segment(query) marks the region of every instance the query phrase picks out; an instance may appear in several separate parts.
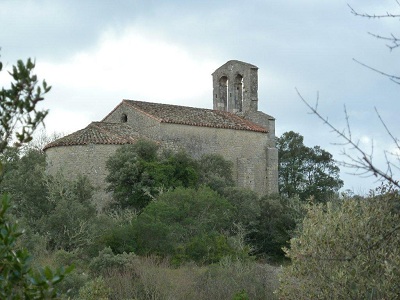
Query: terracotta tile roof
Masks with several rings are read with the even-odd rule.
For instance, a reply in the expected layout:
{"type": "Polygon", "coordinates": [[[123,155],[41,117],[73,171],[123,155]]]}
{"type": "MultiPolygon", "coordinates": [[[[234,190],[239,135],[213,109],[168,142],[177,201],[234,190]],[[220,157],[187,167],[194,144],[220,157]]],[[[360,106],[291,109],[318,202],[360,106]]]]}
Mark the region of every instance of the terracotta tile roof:
{"type": "Polygon", "coordinates": [[[216,110],[197,108],[183,106],[163,104],[130,100],[123,100],[122,104],[128,105],[157,120],[162,123],[168,123],[181,124],[195,126],[210,127],[221,128],[262,132],[268,132],[267,129],[232,113],[216,110]]]}
{"type": "Polygon", "coordinates": [[[124,144],[132,144],[136,142],[139,138],[138,134],[129,126],[125,124],[117,123],[92,122],[85,128],[81,130],[75,132],[46,145],[43,150],[53,147],[64,146],[76,145],[99,144],[115,144],[119,145],[124,144]]]}

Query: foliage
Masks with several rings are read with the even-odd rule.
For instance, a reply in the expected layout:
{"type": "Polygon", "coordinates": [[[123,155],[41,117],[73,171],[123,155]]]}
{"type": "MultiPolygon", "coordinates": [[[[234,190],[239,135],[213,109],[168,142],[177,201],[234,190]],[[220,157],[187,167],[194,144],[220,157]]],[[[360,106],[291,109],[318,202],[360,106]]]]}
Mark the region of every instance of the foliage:
{"type": "Polygon", "coordinates": [[[255,224],[249,235],[249,241],[254,248],[254,254],[274,260],[279,260],[284,258],[284,252],[282,248],[288,246],[289,241],[293,234],[294,229],[301,224],[303,218],[302,205],[297,197],[290,199],[277,195],[266,195],[261,200],[261,212],[255,220],[255,224]]]}
{"type": "Polygon", "coordinates": [[[39,232],[47,237],[50,249],[62,249],[69,251],[79,248],[86,247],[91,244],[96,236],[96,211],[94,206],[91,201],[93,188],[86,177],[80,177],[73,181],[69,181],[61,176],[56,176],[51,178],[47,181],[48,195],[48,201],[54,204],[54,208],[38,220],[37,225],[39,232]]]}
{"type": "Polygon", "coordinates": [[[273,293],[278,284],[276,273],[278,268],[252,261],[243,261],[229,258],[225,258],[219,263],[200,267],[193,263],[185,263],[179,266],[171,265],[168,260],[150,256],[136,258],[131,266],[121,271],[110,271],[103,277],[112,291],[112,299],[168,299],[181,300],[194,299],[198,300],[221,299],[233,299],[236,293],[244,297],[246,292],[248,299],[278,299],[273,293]]]}
{"type": "MultiPolygon", "coordinates": [[[[37,75],[32,74],[36,64],[29,58],[25,64],[22,60],[17,60],[17,65],[13,67],[11,72],[9,72],[13,80],[11,87],[7,89],[3,87],[0,91],[0,153],[2,153],[7,146],[9,141],[13,134],[18,144],[22,144],[31,141],[33,133],[36,129],[38,125],[42,123],[48,111],[43,110],[38,110],[36,106],[43,98],[44,94],[50,91],[51,88],[43,79],[42,86],[38,85],[37,75]]],[[[2,71],[2,64],[0,61],[0,71],[2,71]]]]}
{"type": "Polygon", "coordinates": [[[198,281],[199,299],[232,299],[235,297],[243,297],[237,299],[277,299],[273,293],[277,286],[277,284],[274,280],[276,269],[268,265],[250,261],[243,261],[226,257],[217,264],[210,265],[198,281]]]}
{"type": "MultiPolygon", "coordinates": [[[[16,147],[30,141],[35,130],[40,125],[47,114],[46,110],[38,110],[36,106],[43,99],[43,95],[50,91],[50,87],[43,80],[42,87],[38,86],[37,76],[32,74],[36,64],[29,58],[25,65],[20,59],[9,73],[14,80],[8,89],[2,87],[0,91],[0,153],[1,157],[0,164],[0,180],[4,180],[3,171],[12,171],[12,164],[19,158],[16,150],[11,151],[14,155],[10,156],[7,148],[11,139],[15,139],[16,147]],[[7,162],[7,167],[3,169],[3,161],[7,162]]],[[[55,285],[63,280],[65,275],[71,271],[72,267],[58,269],[54,273],[48,266],[34,271],[30,265],[31,257],[27,250],[17,247],[17,241],[22,233],[18,228],[17,223],[10,218],[7,214],[10,207],[10,201],[7,193],[3,193],[0,213],[0,299],[48,299],[57,297],[58,293],[55,285]]],[[[3,66],[0,60],[0,72],[3,66]]],[[[29,180],[26,185],[30,184],[29,180]]]]}
{"type": "MultiPolygon", "coordinates": [[[[5,174],[12,170],[15,164],[18,162],[19,158],[19,149],[16,147],[7,147],[2,151],[4,152],[0,152],[0,183],[3,181],[5,174]]],[[[5,189],[1,188],[1,191],[3,191],[5,189]]]]}
{"type": "Polygon", "coordinates": [[[164,187],[170,188],[183,187],[187,188],[196,186],[198,181],[198,167],[196,162],[185,152],[182,150],[176,153],[168,151],[165,151],[161,157],[160,165],[168,166],[169,171],[164,174],[165,178],[162,182],[160,179],[160,181],[164,187]]]}
{"type": "MultiPolygon", "coordinates": [[[[151,253],[165,256],[185,253],[191,259],[202,261],[205,257],[196,252],[191,245],[197,244],[198,246],[205,245],[207,241],[211,242],[209,246],[212,251],[218,251],[218,249],[229,253],[224,242],[219,235],[222,231],[226,231],[231,227],[232,213],[232,207],[227,200],[214,191],[207,187],[201,187],[198,189],[191,189],[177,188],[174,190],[160,195],[157,201],[151,202],[138,217],[135,225],[138,248],[138,253],[143,254],[151,253]]],[[[199,249],[200,253],[204,253],[199,249]]]]}
{"type": "Polygon", "coordinates": [[[193,188],[203,185],[208,186],[214,190],[220,192],[227,187],[233,186],[232,169],[232,163],[226,160],[222,156],[214,154],[205,155],[196,161],[183,151],[174,152],[166,150],[159,152],[158,145],[153,142],[145,140],[140,140],[133,145],[126,145],[119,148],[114,155],[110,157],[106,164],[107,169],[109,173],[106,179],[108,183],[107,190],[113,192],[115,203],[111,206],[122,208],[133,208],[139,211],[145,207],[162,192],[178,187],[193,188]]]}
{"type": "Polygon", "coordinates": [[[235,249],[229,244],[228,239],[225,235],[213,232],[211,233],[205,233],[198,235],[196,235],[187,242],[184,246],[184,255],[180,257],[176,256],[175,260],[179,263],[179,259],[192,260],[201,264],[210,264],[218,262],[224,257],[230,255],[235,256],[235,249]]]}
{"type": "Polygon", "coordinates": [[[339,177],[339,168],[334,161],[331,154],[317,146],[310,148],[303,144],[303,136],[290,130],[277,139],[277,144],[279,159],[279,188],[280,194],[290,198],[298,194],[302,200],[308,199],[312,196],[318,201],[326,201],[342,187],[343,182],[339,177]]]}
{"type": "Polygon", "coordinates": [[[54,272],[50,268],[46,267],[35,273],[31,268],[29,262],[31,258],[27,251],[23,249],[15,249],[16,242],[22,233],[15,222],[11,222],[7,214],[10,207],[10,201],[8,195],[4,194],[2,197],[2,204],[0,210],[0,278],[0,297],[3,299],[44,299],[55,298],[57,295],[57,291],[54,286],[62,280],[66,274],[70,272],[73,268],[61,268],[54,272]]]}
{"type": "Polygon", "coordinates": [[[123,208],[131,207],[140,210],[144,208],[153,198],[159,194],[160,190],[178,187],[178,186],[191,187],[197,185],[197,174],[194,161],[185,153],[181,152],[175,154],[171,153],[164,153],[162,157],[157,155],[157,144],[147,141],[140,141],[133,145],[126,145],[119,148],[116,152],[114,156],[110,157],[106,164],[109,174],[106,179],[109,184],[107,190],[112,191],[116,202],[116,206],[123,208]]]}
{"type": "Polygon", "coordinates": [[[250,300],[246,291],[245,290],[241,290],[241,291],[236,293],[233,298],[233,300],[250,300]]]}
{"type": "Polygon", "coordinates": [[[5,168],[3,179],[0,183],[0,190],[11,194],[16,207],[15,214],[19,217],[24,216],[28,222],[29,227],[42,216],[47,214],[53,207],[53,203],[47,201],[47,189],[45,181],[45,167],[46,165],[45,156],[41,151],[35,150],[29,150],[20,157],[20,153],[18,149],[14,148],[17,157],[10,160],[6,160],[4,164],[5,168]]]}
{"type": "Polygon", "coordinates": [[[105,232],[99,237],[100,241],[99,242],[103,245],[110,248],[115,254],[121,254],[125,252],[127,253],[134,252],[137,246],[137,244],[134,238],[135,230],[132,224],[127,223],[127,224],[116,226],[116,224],[110,223],[111,227],[105,228],[105,232]]]}
{"type": "Polygon", "coordinates": [[[233,222],[243,224],[247,229],[251,226],[260,215],[261,209],[259,196],[253,191],[248,189],[236,187],[225,187],[221,192],[222,196],[233,206],[233,222]]]}
{"type": "Polygon", "coordinates": [[[281,280],[281,285],[279,291],[281,297],[287,299],[314,299],[318,298],[343,299],[396,299],[400,293],[399,279],[400,275],[400,236],[399,215],[397,209],[400,197],[397,191],[392,191],[379,195],[373,195],[366,200],[349,199],[339,203],[337,201],[324,204],[309,205],[306,218],[303,223],[303,228],[298,237],[291,239],[291,248],[286,250],[288,257],[292,260],[292,264],[284,269],[281,280]]]}
{"type": "Polygon", "coordinates": [[[99,252],[98,256],[92,259],[89,265],[90,270],[95,274],[99,274],[104,273],[107,269],[114,268],[122,268],[126,266],[132,262],[133,258],[135,258],[135,253],[130,253],[114,254],[109,246],[108,247],[103,249],[103,250],[99,252]]]}
{"type": "Polygon", "coordinates": [[[86,283],[79,291],[79,299],[84,300],[108,300],[111,293],[111,290],[106,284],[105,280],[101,277],[98,277],[86,283]]]}
{"type": "Polygon", "coordinates": [[[206,154],[201,157],[198,162],[199,168],[199,182],[200,184],[208,186],[214,190],[221,192],[223,188],[230,187],[234,185],[232,174],[233,163],[224,159],[223,156],[216,154],[206,154]]]}

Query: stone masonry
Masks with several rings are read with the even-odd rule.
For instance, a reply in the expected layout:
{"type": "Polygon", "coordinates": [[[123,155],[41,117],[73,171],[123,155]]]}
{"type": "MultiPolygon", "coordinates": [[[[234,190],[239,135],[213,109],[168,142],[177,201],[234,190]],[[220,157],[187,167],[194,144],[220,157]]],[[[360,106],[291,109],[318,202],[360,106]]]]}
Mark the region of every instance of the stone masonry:
{"type": "Polygon", "coordinates": [[[278,157],[275,145],[275,118],[258,111],[258,78],[256,66],[238,61],[229,61],[213,72],[213,109],[206,109],[129,100],[124,100],[100,122],[93,122],[85,128],[46,145],[45,150],[47,157],[47,170],[51,175],[61,171],[68,178],[72,179],[80,174],[88,176],[97,189],[95,200],[100,210],[112,197],[104,191],[106,172],[105,163],[121,144],[134,144],[140,137],[158,142],[164,148],[176,151],[183,149],[195,158],[199,158],[203,154],[213,153],[220,154],[233,163],[233,174],[238,186],[252,189],[260,195],[278,193],[278,157]]]}

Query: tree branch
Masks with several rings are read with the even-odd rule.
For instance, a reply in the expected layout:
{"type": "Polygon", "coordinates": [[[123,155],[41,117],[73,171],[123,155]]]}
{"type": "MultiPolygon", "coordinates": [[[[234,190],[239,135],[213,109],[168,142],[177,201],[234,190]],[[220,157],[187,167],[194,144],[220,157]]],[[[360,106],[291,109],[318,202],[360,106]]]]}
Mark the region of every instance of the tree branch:
{"type": "Polygon", "coordinates": [[[397,76],[386,73],[371,67],[353,58],[354,61],[365,67],[378,73],[387,77],[391,80],[397,84],[400,84],[400,76],[397,76]]]}
{"type": "MultiPolygon", "coordinates": [[[[353,15],[367,18],[374,18],[372,19],[378,18],[376,19],[383,18],[400,18],[400,14],[394,14],[387,12],[383,14],[377,15],[376,14],[360,13],[358,12],[354,9],[348,4],[347,4],[351,11],[351,12],[353,15]]],[[[396,0],[397,3],[400,7],[400,4],[398,0],[396,0]]]]}
{"type": "MultiPolygon", "coordinates": [[[[343,146],[349,146],[359,154],[356,158],[348,154],[343,149],[343,154],[351,161],[349,162],[342,161],[341,164],[342,165],[349,168],[354,168],[357,172],[360,170],[363,172],[355,175],[364,175],[368,174],[373,175],[380,180],[385,181],[392,184],[398,188],[400,188],[399,182],[394,178],[390,168],[384,172],[376,166],[373,162],[373,152],[369,155],[363,150],[359,144],[359,141],[355,141],[352,136],[350,128],[349,119],[347,112],[345,111],[346,116],[347,130],[348,133],[339,130],[328,121],[328,119],[322,116],[317,109],[317,106],[314,107],[309,104],[300,93],[296,87],[296,91],[301,100],[302,100],[311,111],[314,114],[335,133],[342,139],[344,140],[343,146]]],[[[390,133],[389,134],[394,141],[400,152],[399,144],[396,138],[390,133]]],[[[391,161],[386,158],[387,165],[391,165],[391,161]]],[[[384,125],[387,131],[389,131],[386,125],[384,125]]]]}

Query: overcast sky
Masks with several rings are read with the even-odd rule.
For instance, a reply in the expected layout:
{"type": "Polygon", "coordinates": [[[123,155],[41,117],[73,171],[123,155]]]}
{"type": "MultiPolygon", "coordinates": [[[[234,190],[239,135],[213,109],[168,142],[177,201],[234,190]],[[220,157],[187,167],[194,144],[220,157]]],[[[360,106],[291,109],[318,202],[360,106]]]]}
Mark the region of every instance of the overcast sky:
{"type": "MultiPolygon", "coordinates": [[[[368,32],[384,35],[399,34],[399,20],[386,18],[378,20],[356,17],[351,14],[348,4],[360,12],[383,14],[389,11],[399,14],[400,8],[395,0],[334,0],[330,1],[312,0],[240,0],[201,0],[117,0],[0,0],[0,35],[1,59],[6,68],[10,68],[18,59],[36,58],[38,78],[44,78],[53,87],[42,106],[51,110],[45,122],[47,131],[68,133],[81,129],[91,122],[100,120],[123,99],[127,99],[212,108],[212,72],[227,61],[233,59],[247,62],[259,66],[259,109],[276,117],[276,135],[292,130],[303,135],[307,146],[319,145],[333,154],[338,161],[343,158],[340,154],[343,147],[331,144],[341,142],[315,116],[311,115],[296,93],[295,88],[313,104],[319,91],[319,111],[340,129],[345,128],[344,104],[346,105],[353,134],[368,151],[373,147],[376,163],[382,163],[383,149],[394,149],[374,110],[375,106],[395,136],[399,136],[399,96],[400,86],[354,62],[353,58],[388,73],[400,75],[400,50],[389,51],[384,42],[371,36],[368,32]]],[[[362,179],[344,174],[353,170],[343,170],[342,175],[346,188],[360,194],[377,185],[372,178],[362,179]]],[[[7,85],[11,78],[3,71],[0,75],[0,85],[7,85]]]]}

